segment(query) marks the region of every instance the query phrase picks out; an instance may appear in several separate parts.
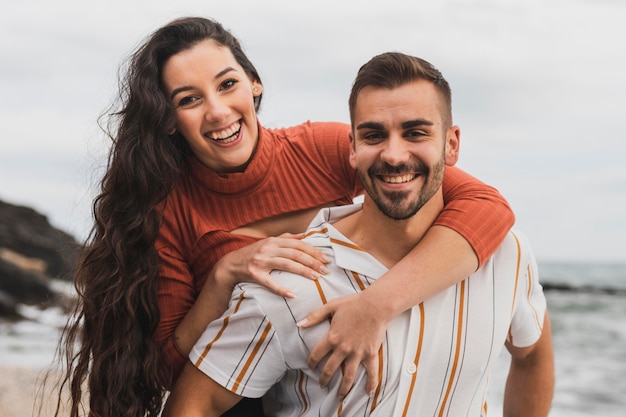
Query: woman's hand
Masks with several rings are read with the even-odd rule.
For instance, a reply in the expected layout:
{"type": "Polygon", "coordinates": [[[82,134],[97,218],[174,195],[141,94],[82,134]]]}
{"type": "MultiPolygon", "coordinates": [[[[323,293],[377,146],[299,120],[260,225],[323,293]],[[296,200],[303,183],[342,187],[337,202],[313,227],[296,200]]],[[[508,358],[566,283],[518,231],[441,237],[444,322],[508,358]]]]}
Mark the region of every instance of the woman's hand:
{"type": "Polygon", "coordinates": [[[326,274],[328,271],[325,265],[329,260],[328,256],[318,249],[302,241],[304,234],[294,234],[286,233],[276,237],[266,238],[238,250],[231,252],[220,259],[216,264],[213,273],[216,281],[232,287],[240,282],[255,282],[266,287],[278,295],[291,298],[295,295],[288,289],[280,286],[271,278],[270,271],[275,270],[281,270],[297,274],[312,279],[318,279],[320,274],[326,274]]]}
{"type": "Polygon", "coordinates": [[[328,272],[325,265],[328,261],[328,257],[321,251],[308,244],[301,241],[303,234],[284,234],[277,237],[267,238],[230,253],[221,258],[214,267],[197,299],[175,330],[174,338],[177,348],[183,355],[187,355],[210,321],[217,319],[227,309],[234,286],[240,282],[256,282],[266,287],[277,294],[286,297],[294,297],[289,289],[279,286],[271,277],[269,272],[275,269],[292,272],[316,280],[320,275],[328,272]]]}
{"type": "Polygon", "coordinates": [[[363,364],[367,374],[366,394],[372,395],[378,383],[379,357],[379,350],[382,343],[388,321],[380,308],[380,303],[371,303],[365,295],[367,291],[331,300],[326,304],[315,310],[298,324],[302,327],[310,327],[317,324],[326,319],[331,319],[330,329],[322,339],[311,352],[308,361],[309,368],[314,369],[326,357],[328,358],[320,374],[320,385],[326,386],[336,371],[343,365],[342,370],[343,374],[342,381],[338,394],[341,398],[347,394],[353,385],[359,364],[363,364]]]}

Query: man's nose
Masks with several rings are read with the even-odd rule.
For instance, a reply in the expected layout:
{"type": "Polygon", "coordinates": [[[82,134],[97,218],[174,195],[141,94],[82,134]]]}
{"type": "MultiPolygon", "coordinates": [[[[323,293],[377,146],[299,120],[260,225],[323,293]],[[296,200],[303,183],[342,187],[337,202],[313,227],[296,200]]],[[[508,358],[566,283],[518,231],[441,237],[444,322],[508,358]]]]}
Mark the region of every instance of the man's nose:
{"type": "Polygon", "coordinates": [[[391,165],[398,165],[405,163],[409,160],[409,153],[407,147],[407,142],[399,135],[393,134],[384,142],[384,147],[380,155],[381,159],[385,162],[391,165]]]}

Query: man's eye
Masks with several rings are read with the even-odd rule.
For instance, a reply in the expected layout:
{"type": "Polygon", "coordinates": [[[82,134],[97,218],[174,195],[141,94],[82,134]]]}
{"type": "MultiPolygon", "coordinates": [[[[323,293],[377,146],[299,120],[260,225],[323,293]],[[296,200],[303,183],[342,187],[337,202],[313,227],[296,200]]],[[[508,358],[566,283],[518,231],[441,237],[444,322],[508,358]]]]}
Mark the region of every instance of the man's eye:
{"type": "Polygon", "coordinates": [[[416,138],[420,138],[426,135],[424,132],[420,131],[408,131],[406,135],[407,137],[416,138]]]}
{"type": "Polygon", "coordinates": [[[362,136],[363,140],[371,142],[374,142],[379,141],[384,139],[384,134],[379,132],[371,132],[362,136]]]}

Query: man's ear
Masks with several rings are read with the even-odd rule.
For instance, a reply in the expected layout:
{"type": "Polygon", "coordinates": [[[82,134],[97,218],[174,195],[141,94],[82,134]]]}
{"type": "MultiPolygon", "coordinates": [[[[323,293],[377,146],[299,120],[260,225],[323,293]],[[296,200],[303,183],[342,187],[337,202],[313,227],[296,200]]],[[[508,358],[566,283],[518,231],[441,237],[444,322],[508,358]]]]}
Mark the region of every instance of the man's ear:
{"type": "Polygon", "coordinates": [[[350,143],[350,154],[349,158],[350,164],[353,169],[356,169],[356,155],[355,148],[356,146],[354,136],[352,131],[351,130],[348,132],[350,143]]]}
{"type": "Polygon", "coordinates": [[[446,165],[451,166],[455,165],[458,161],[460,148],[460,128],[455,125],[448,129],[446,134],[445,155],[445,161],[446,165]]]}

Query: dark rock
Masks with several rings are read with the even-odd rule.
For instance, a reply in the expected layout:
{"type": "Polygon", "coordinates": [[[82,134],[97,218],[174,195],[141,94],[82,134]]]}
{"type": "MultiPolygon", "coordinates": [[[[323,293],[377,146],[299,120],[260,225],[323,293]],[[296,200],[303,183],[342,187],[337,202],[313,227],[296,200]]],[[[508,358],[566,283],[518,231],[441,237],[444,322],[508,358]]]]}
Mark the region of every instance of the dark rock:
{"type": "Polygon", "coordinates": [[[80,246],[72,236],[50,225],[46,217],[30,208],[13,205],[0,201],[0,316],[9,317],[17,314],[16,306],[20,303],[24,304],[45,306],[50,305],[64,305],[67,301],[67,297],[56,292],[51,285],[51,279],[71,279],[78,257],[80,246]]]}
{"type": "Polygon", "coordinates": [[[17,310],[17,304],[13,297],[9,296],[6,292],[0,290],[0,317],[16,319],[21,317],[17,310]]]}
{"type": "Polygon", "coordinates": [[[45,216],[30,208],[13,205],[0,201],[0,248],[6,248],[25,257],[44,261],[46,265],[45,273],[51,277],[69,279],[76,263],[79,245],[73,236],[51,226],[45,216]]]}
{"type": "Polygon", "coordinates": [[[21,302],[27,304],[37,304],[53,302],[55,298],[55,293],[50,286],[50,278],[41,272],[34,270],[23,269],[10,262],[0,259],[0,289],[21,302]]]}

